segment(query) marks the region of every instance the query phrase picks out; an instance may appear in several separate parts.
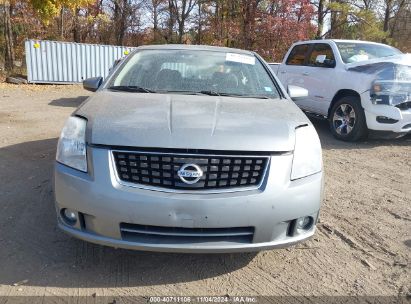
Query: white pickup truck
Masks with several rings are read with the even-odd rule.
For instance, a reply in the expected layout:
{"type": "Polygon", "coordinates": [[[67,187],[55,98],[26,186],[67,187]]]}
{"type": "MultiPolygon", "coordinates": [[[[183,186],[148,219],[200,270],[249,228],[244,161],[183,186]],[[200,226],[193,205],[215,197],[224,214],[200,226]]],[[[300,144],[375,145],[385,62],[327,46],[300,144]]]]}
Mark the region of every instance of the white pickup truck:
{"type": "Polygon", "coordinates": [[[354,141],[365,138],[370,131],[380,131],[384,134],[392,134],[397,137],[411,132],[411,54],[404,54],[392,47],[383,44],[361,41],[339,40],[315,40],[298,42],[292,45],[281,64],[269,64],[285,87],[293,85],[305,88],[309,96],[295,99],[296,104],[306,112],[327,118],[330,124],[331,131],[336,138],[348,141],[354,141]]]}

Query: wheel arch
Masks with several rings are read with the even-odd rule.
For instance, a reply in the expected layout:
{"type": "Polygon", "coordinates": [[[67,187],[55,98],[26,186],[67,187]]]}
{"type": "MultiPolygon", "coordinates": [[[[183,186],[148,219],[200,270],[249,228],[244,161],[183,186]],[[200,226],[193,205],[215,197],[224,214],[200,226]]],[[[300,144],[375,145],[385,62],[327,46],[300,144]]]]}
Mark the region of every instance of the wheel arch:
{"type": "Polygon", "coordinates": [[[328,109],[327,118],[331,117],[330,116],[330,112],[336,102],[341,98],[347,96],[354,96],[359,98],[360,101],[361,99],[361,97],[359,93],[354,90],[350,89],[341,89],[335,94],[332,100],[328,109]]]}

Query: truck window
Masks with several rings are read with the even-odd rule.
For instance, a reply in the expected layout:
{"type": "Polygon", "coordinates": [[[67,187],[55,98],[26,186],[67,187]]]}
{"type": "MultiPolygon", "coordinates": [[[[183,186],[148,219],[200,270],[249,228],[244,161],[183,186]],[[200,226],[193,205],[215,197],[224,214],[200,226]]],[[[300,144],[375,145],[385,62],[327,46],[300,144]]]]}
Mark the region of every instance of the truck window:
{"type": "Polygon", "coordinates": [[[335,59],[334,54],[330,45],[323,43],[316,43],[313,47],[311,53],[309,57],[308,64],[311,66],[320,67],[331,68],[335,67],[335,59]]]}
{"type": "Polygon", "coordinates": [[[287,59],[286,64],[289,65],[304,65],[306,55],[309,49],[309,44],[300,44],[302,45],[297,45],[292,49],[288,58],[287,59]]]}
{"type": "Polygon", "coordinates": [[[339,42],[336,43],[341,55],[341,57],[344,63],[350,63],[363,61],[377,58],[381,58],[401,54],[403,53],[397,49],[387,45],[371,43],[367,43],[361,42],[362,43],[350,42],[339,42]]]}

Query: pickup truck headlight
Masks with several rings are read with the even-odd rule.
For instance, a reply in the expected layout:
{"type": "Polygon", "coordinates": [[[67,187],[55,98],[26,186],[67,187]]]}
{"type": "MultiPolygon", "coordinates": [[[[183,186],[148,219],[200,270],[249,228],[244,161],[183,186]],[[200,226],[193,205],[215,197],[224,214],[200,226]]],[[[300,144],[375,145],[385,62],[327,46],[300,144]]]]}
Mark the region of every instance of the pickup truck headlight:
{"type": "Polygon", "coordinates": [[[301,178],[320,172],[322,169],[322,153],[320,141],[316,131],[313,126],[303,126],[305,127],[300,127],[295,130],[296,134],[296,140],[293,159],[291,176],[291,180],[295,180],[301,178]]]}
{"type": "Polygon", "coordinates": [[[82,118],[71,116],[66,122],[61,133],[58,143],[56,156],[56,160],[61,163],[68,166],[87,173],[86,147],[85,134],[87,121],[82,118]]]}
{"type": "Polygon", "coordinates": [[[377,80],[373,82],[370,92],[371,100],[373,104],[380,105],[397,105],[407,101],[411,95],[411,81],[382,80],[377,80]]]}

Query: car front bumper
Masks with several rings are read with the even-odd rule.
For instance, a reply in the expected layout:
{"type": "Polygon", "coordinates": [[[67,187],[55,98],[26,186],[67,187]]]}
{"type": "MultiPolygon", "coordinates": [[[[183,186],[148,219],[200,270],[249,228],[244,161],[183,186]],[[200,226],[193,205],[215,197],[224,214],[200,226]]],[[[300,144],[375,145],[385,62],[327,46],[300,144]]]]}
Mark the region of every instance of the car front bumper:
{"type": "Polygon", "coordinates": [[[385,131],[397,133],[407,133],[411,132],[411,108],[404,110],[398,108],[394,106],[388,105],[372,105],[368,90],[367,92],[363,93],[361,97],[366,119],[368,129],[378,131],[385,131]],[[377,121],[377,117],[385,117],[390,119],[394,121],[382,123],[377,121]]]}
{"type": "Polygon", "coordinates": [[[80,172],[58,163],[55,166],[55,196],[59,227],[70,235],[90,242],[114,247],[130,249],[169,252],[229,252],[256,251],[289,246],[309,238],[314,234],[323,192],[323,176],[322,172],[294,181],[290,181],[291,167],[293,155],[289,154],[272,156],[264,181],[259,189],[239,192],[207,193],[181,193],[154,191],[121,185],[117,180],[109,150],[105,149],[88,147],[89,173],[80,172]],[[206,228],[254,227],[254,233],[251,242],[215,241],[177,242],[158,242],[154,239],[126,239],[120,229],[120,223],[165,227],[206,228]],[[290,226],[297,218],[311,216],[315,224],[310,229],[290,236],[290,226]],[[81,221],[73,225],[66,224],[60,212],[65,207],[80,213],[81,221]]]}

